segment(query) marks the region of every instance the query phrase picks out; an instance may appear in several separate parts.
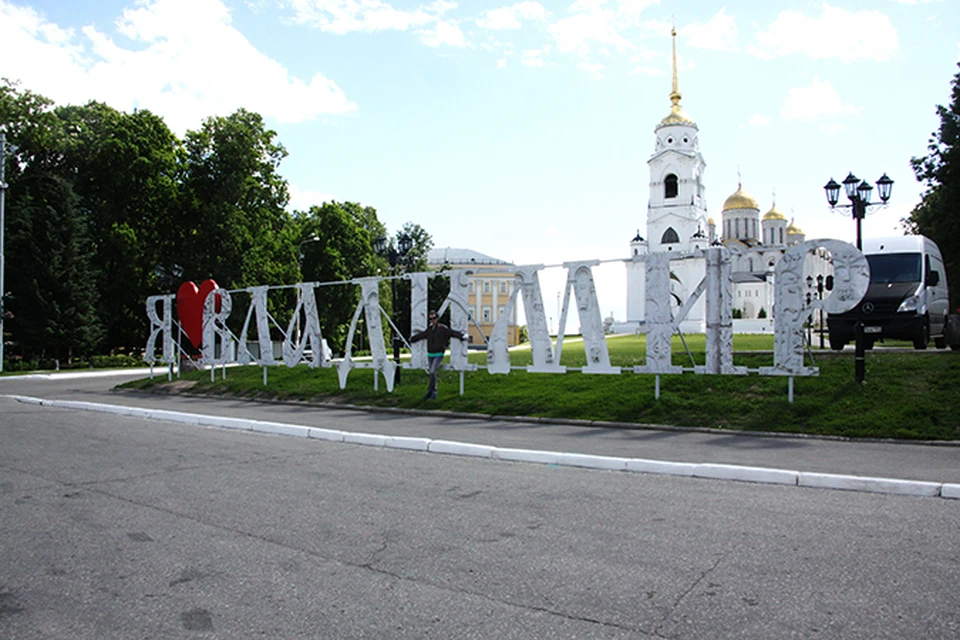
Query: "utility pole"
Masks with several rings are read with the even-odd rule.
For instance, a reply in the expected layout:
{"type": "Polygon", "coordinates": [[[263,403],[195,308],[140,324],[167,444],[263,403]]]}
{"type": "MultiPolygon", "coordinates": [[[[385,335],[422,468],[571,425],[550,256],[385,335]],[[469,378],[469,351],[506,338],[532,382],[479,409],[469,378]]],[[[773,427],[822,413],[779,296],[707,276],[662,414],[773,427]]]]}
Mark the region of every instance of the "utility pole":
{"type": "Polygon", "coordinates": [[[4,231],[5,223],[4,216],[5,194],[7,187],[5,180],[5,167],[7,147],[5,133],[0,131],[0,373],[3,373],[4,361],[4,317],[6,313],[5,307],[4,282],[4,267],[5,263],[4,248],[4,231]]]}

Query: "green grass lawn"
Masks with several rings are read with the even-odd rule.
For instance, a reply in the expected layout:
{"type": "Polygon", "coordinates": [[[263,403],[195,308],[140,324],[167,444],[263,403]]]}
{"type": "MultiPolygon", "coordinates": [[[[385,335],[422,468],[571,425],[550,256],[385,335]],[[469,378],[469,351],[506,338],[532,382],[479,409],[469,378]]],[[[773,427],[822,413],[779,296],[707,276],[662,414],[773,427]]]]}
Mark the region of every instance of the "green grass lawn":
{"type": "MultiPolygon", "coordinates": [[[[441,371],[438,401],[422,401],[428,375],[422,370],[403,370],[401,384],[389,394],[381,377],[378,391],[373,390],[373,370],[356,368],[350,375],[346,389],[340,391],[335,369],[270,367],[267,386],[263,386],[263,369],[257,366],[228,368],[224,380],[219,370],[213,383],[209,371],[184,373],[182,379],[194,382],[190,392],[262,398],[333,402],[369,406],[432,409],[509,416],[535,416],[645,424],[709,427],[753,431],[786,432],[854,437],[947,440],[960,439],[960,354],[947,351],[867,351],[865,384],[855,384],[853,351],[837,352],[814,350],[814,364],[820,368],[820,376],[795,378],[794,403],[788,402],[788,378],[760,376],[754,373],[745,376],[661,375],[661,397],[655,399],[655,376],[628,373],[618,375],[538,374],[516,369],[507,375],[492,375],[483,370],[465,373],[465,395],[459,396],[459,372],[441,371]]],[[[773,365],[773,336],[737,335],[734,340],[734,364],[754,369],[773,365]]],[[[626,367],[644,363],[645,337],[623,336],[608,339],[612,365],[626,367]]],[[[571,368],[585,365],[582,341],[564,343],[561,363],[571,368]]],[[[702,335],[686,336],[686,343],[696,364],[704,364],[705,341],[702,335]]],[[[673,339],[674,364],[690,367],[693,363],[678,336],[673,339]]],[[[124,385],[143,389],[167,385],[165,375],[124,385]]],[[[522,349],[511,352],[511,365],[523,367],[531,362],[530,351],[522,349]]],[[[470,354],[471,363],[485,363],[484,351],[470,354]]]]}

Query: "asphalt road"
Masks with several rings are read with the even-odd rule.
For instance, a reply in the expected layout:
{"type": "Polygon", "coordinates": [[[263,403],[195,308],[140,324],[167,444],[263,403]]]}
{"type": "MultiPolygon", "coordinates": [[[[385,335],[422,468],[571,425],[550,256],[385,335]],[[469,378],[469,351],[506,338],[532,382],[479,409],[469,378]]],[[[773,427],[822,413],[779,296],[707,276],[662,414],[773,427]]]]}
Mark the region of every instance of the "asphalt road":
{"type": "Polygon", "coordinates": [[[117,383],[143,373],[114,376],[57,376],[22,379],[0,378],[0,395],[22,395],[50,399],[64,399],[264,420],[358,432],[452,440],[495,446],[640,458],[677,462],[747,465],[781,469],[951,483],[960,483],[960,446],[881,442],[856,442],[812,438],[764,437],[738,433],[627,429],[562,425],[539,422],[518,422],[478,418],[470,419],[311,407],[303,404],[275,404],[181,396],[162,396],[111,391],[117,383]]]}
{"type": "MultiPolygon", "coordinates": [[[[957,638],[960,634],[960,501],[603,471],[466,458],[205,428],[24,404],[0,397],[0,638],[812,638],[957,638]]],[[[474,421],[109,393],[107,379],[69,381],[0,381],[0,393],[136,404],[156,402],[167,408],[267,415],[271,419],[362,431],[390,431],[475,441],[481,437],[502,446],[551,444],[625,455],[624,448],[679,461],[697,455],[713,461],[803,460],[837,473],[840,461],[873,469],[905,458],[918,461],[909,474],[921,473],[925,456],[930,460],[927,478],[955,482],[957,448],[797,441],[657,432],[631,432],[630,436],[552,425],[474,421]]]]}

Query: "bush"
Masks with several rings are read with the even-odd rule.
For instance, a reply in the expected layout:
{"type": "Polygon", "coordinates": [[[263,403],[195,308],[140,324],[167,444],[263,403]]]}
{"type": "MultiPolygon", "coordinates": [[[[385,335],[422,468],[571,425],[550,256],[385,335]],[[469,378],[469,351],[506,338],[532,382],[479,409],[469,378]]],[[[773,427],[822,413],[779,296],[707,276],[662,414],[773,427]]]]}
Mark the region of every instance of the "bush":
{"type": "Polygon", "coordinates": [[[79,358],[70,363],[50,358],[36,359],[29,360],[20,358],[15,358],[4,361],[3,372],[19,372],[38,371],[113,368],[124,368],[146,366],[142,360],[132,355],[100,355],[87,358],[79,358]]]}

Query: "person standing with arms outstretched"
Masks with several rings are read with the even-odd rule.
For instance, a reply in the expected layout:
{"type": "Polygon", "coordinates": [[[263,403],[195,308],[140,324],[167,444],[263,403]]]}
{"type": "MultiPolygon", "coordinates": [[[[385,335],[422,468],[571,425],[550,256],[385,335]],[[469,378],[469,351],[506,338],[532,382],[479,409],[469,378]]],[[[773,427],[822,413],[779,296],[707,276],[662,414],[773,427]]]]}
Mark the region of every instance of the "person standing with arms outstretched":
{"type": "Polygon", "coordinates": [[[424,400],[437,399],[437,374],[442,362],[451,337],[462,341],[467,339],[467,335],[454,330],[440,322],[436,311],[430,310],[428,316],[429,326],[424,330],[413,334],[410,339],[410,343],[427,339],[429,382],[424,400]]]}

